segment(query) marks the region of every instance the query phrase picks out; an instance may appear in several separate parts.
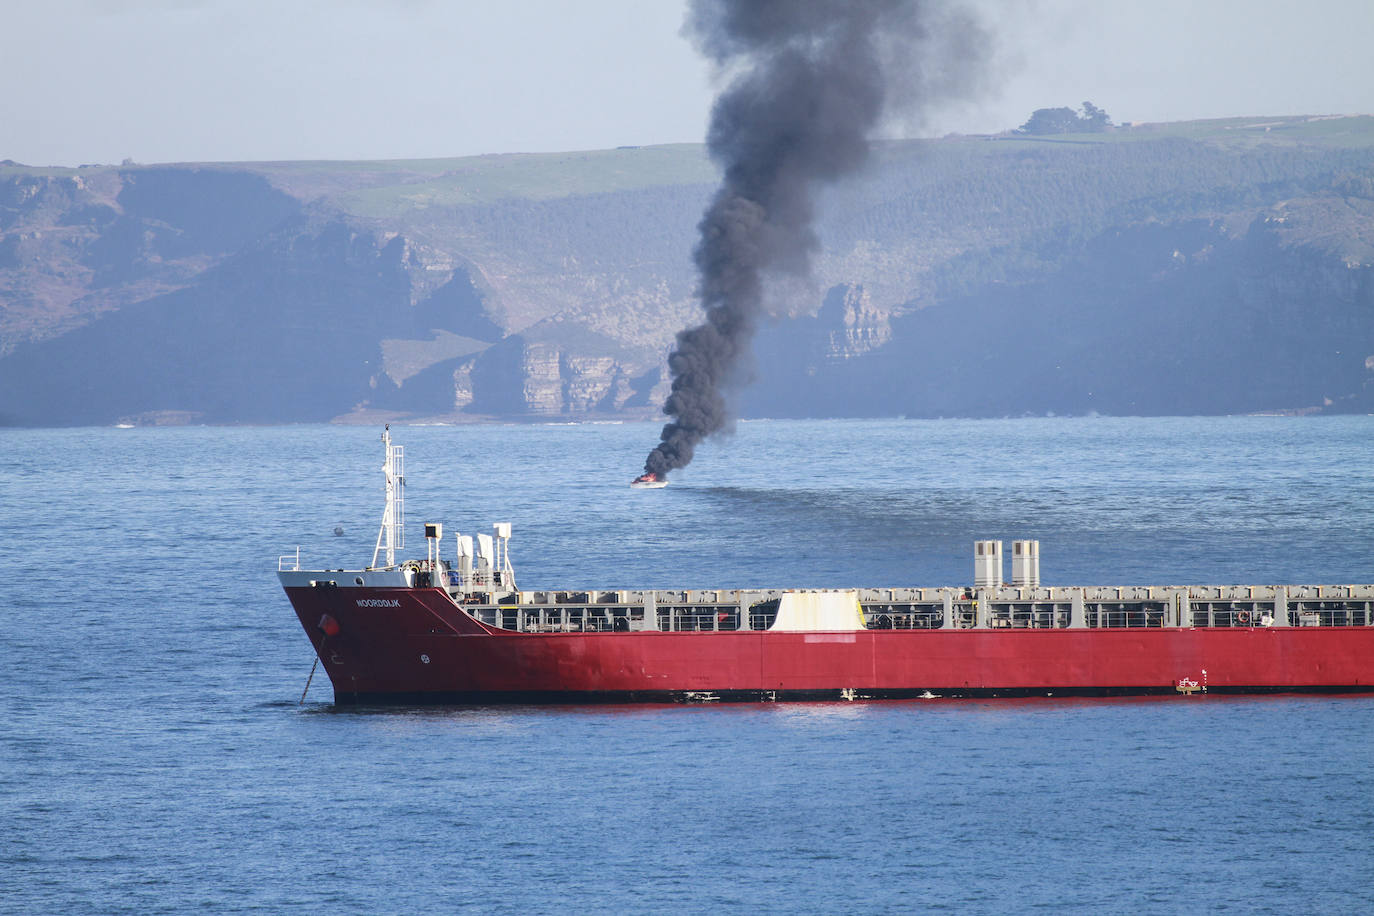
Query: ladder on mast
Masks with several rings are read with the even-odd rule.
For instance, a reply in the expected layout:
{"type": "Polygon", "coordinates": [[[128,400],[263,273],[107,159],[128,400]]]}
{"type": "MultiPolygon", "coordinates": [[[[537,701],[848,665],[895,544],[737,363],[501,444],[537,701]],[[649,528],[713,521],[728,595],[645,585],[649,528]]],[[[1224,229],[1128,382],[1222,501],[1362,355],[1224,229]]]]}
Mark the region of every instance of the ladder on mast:
{"type": "Polygon", "coordinates": [[[392,444],[388,424],[382,437],[385,448],[385,460],[384,467],[386,500],[382,522],[370,568],[378,568],[379,557],[385,550],[386,562],[384,568],[395,567],[395,549],[404,547],[404,446],[392,444]]]}

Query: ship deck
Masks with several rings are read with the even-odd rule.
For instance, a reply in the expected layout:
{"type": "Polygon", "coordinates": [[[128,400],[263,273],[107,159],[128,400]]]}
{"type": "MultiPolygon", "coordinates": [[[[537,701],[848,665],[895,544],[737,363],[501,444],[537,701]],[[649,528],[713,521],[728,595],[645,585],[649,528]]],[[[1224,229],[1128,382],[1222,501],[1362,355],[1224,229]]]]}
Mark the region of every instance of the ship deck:
{"type": "MultiPolygon", "coordinates": [[[[867,630],[998,628],[1033,629],[1294,626],[1374,626],[1374,586],[1356,585],[1298,586],[1029,587],[856,589],[867,630]]],[[[501,594],[447,590],[469,615],[496,629],[525,633],[666,631],[681,632],[761,631],[772,627],[785,589],[542,591],[501,594]]]]}

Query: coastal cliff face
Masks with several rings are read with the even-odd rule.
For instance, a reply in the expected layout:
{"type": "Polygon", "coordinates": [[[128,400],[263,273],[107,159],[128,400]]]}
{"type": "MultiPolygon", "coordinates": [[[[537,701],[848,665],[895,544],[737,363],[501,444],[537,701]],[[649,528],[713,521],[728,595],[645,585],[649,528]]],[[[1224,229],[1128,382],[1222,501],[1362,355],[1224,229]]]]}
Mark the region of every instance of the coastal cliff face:
{"type": "Polygon", "coordinates": [[[823,355],[829,359],[857,359],[888,344],[892,340],[891,313],[875,307],[862,285],[845,285],[833,288],[818,313],[819,325],[827,328],[823,355]]]}
{"type": "Polygon", "coordinates": [[[1217,414],[1260,412],[1370,412],[1374,399],[1374,269],[1335,261],[1328,251],[1303,244],[1288,246],[1271,217],[1260,216],[1239,236],[1214,223],[1141,227],[1093,239],[1053,274],[1019,286],[976,288],[890,320],[890,340],[861,359],[834,345],[841,333],[822,321],[777,328],[760,340],[761,360],[772,368],[743,394],[747,413],[774,416],[1004,416],[1099,413],[1116,415],[1217,414]],[[784,356],[810,352],[810,360],[788,363],[784,356]]]}
{"type": "MultiPolygon", "coordinates": [[[[662,147],[594,153],[398,163],[287,163],[49,169],[0,164],[0,424],[40,424],[528,419],[655,416],[669,388],[665,362],[677,331],[699,320],[691,261],[696,219],[716,177],[698,147],[662,147]]],[[[895,143],[880,147],[873,171],[821,200],[821,244],[810,285],[791,280],[774,290],[776,317],[760,330],[751,382],[737,396],[744,416],[989,416],[1055,413],[1365,412],[1374,409],[1374,118],[1266,120],[1263,132],[1243,121],[1158,125],[1071,143],[988,137],[895,143]]]]}

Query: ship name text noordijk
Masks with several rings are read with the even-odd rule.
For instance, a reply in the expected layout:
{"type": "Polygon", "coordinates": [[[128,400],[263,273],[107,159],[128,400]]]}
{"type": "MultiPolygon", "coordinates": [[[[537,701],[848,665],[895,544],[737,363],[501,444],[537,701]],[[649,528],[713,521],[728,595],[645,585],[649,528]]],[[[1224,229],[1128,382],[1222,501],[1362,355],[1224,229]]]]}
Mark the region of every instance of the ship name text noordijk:
{"type": "Polygon", "coordinates": [[[394,599],[374,599],[357,599],[356,603],[358,607],[370,607],[375,608],[379,607],[390,608],[399,608],[400,604],[398,600],[394,599]]]}

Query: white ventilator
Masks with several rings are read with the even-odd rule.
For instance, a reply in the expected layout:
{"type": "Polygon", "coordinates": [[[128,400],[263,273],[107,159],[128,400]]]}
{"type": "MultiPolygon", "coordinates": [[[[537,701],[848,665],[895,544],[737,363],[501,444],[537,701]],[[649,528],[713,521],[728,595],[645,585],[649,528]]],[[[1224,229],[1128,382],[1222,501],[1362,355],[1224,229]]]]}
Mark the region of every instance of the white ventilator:
{"type": "Polygon", "coordinates": [[[493,524],[494,551],[493,562],[495,575],[494,582],[510,590],[515,590],[513,570],[510,560],[509,547],[509,541],[511,537],[512,525],[508,522],[493,524]]]}
{"type": "Polygon", "coordinates": [[[1001,587],[1003,583],[1003,561],[1002,542],[998,540],[981,540],[975,542],[974,561],[975,569],[974,582],[976,588],[992,588],[1001,587]]]}
{"type": "Polygon", "coordinates": [[[479,533],[476,537],[476,544],[475,569],[477,582],[482,585],[487,585],[491,583],[491,575],[493,570],[495,549],[492,536],[479,533]]]}
{"type": "Polygon", "coordinates": [[[1019,587],[1038,587],[1040,583],[1039,556],[1039,540],[1014,540],[1012,544],[1012,576],[1011,585],[1019,587]]]}

